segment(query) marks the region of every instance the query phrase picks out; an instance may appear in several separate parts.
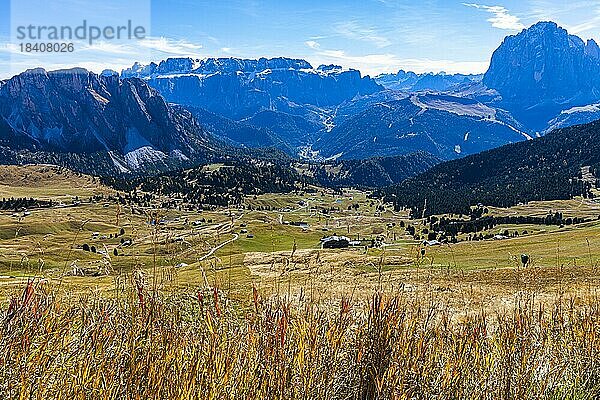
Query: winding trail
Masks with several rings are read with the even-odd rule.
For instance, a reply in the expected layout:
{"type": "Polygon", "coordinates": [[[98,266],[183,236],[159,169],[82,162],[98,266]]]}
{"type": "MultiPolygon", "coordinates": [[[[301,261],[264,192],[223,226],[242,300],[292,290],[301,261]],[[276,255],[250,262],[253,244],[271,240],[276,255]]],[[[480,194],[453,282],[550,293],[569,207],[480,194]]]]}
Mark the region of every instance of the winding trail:
{"type": "Polygon", "coordinates": [[[235,233],[233,238],[226,241],[213,248],[205,255],[198,259],[198,262],[201,262],[210,257],[217,251],[227,245],[239,239],[240,235],[237,233],[235,233]]]}

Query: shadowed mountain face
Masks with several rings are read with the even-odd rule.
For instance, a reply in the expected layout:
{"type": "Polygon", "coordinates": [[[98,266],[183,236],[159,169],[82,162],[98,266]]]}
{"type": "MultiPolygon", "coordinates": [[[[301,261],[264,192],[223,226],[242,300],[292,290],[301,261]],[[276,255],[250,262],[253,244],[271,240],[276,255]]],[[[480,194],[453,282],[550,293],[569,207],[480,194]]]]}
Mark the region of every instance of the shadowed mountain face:
{"type": "Polygon", "coordinates": [[[443,159],[450,159],[496,147],[508,143],[525,140],[528,136],[519,130],[519,125],[507,114],[473,100],[443,95],[426,94],[413,95],[409,98],[370,105],[361,112],[347,119],[320,138],[313,147],[326,157],[335,157],[345,159],[367,158],[375,154],[382,156],[391,156],[419,151],[425,151],[443,159]]]}
{"type": "Polygon", "coordinates": [[[493,54],[490,66],[483,79],[483,83],[488,87],[496,90],[502,97],[501,104],[523,123],[535,130],[544,130],[549,120],[556,116],[561,111],[574,106],[587,104],[600,98],[600,71],[599,48],[594,40],[583,41],[580,37],[572,35],[552,22],[540,22],[516,35],[506,37],[502,44],[493,54]]]}
{"type": "Polygon", "coordinates": [[[116,168],[123,171],[143,169],[145,165],[160,167],[203,158],[214,145],[209,135],[187,111],[179,107],[168,105],[158,92],[139,79],[120,79],[116,74],[97,75],[82,69],[77,69],[49,72],[41,69],[27,71],[8,80],[0,88],[0,143],[15,150],[26,149],[32,151],[90,154],[95,153],[107,153],[113,160],[116,168]]]}

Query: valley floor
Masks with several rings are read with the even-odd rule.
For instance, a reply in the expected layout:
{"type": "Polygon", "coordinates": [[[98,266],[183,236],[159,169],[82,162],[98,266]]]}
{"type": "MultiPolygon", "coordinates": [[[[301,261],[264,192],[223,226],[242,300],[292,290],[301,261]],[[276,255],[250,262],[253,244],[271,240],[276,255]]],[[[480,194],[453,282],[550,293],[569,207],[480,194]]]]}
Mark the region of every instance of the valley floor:
{"type": "Polygon", "coordinates": [[[342,195],[323,189],[314,192],[283,195],[266,195],[247,199],[244,207],[202,211],[121,205],[107,197],[115,193],[92,178],[44,166],[2,167],[2,197],[28,197],[54,201],[55,207],[16,212],[12,210],[0,211],[0,292],[5,296],[32,276],[59,281],[76,291],[97,290],[111,292],[115,276],[139,270],[150,275],[158,273],[171,276],[170,284],[188,291],[204,285],[226,286],[234,298],[247,302],[253,285],[269,293],[296,295],[310,287],[325,298],[345,295],[363,299],[377,289],[408,291],[433,291],[443,298],[464,303],[465,289],[472,294],[469,302],[476,308],[510,304],[511,294],[526,292],[549,296],[565,292],[576,294],[593,290],[598,283],[596,271],[600,257],[600,204],[593,199],[534,203],[506,209],[489,209],[491,215],[544,216],[558,211],[566,217],[586,217],[589,222],[563,227],[548,225],[501,225],[482,233],[524,232],[528,234],[499,240],[468,241],[466,235],[458,235],[458,243],[427,246],[407,233],[406,227],[413,226],[417,232],[427,232],[426,220],[410,220],[407,213],[398,213],[357,191],[344,191],[342,195]],[[364,240],[360,246],[343,249],[322,249],[320,239],[331,234],[364,240]],[[372,239],[384,244],[377,248],[367,247],[372,239]],[[522,253],[531,259],[525,268],[521,262],[522,253]],[[83,245],[95,248],[96,252],[84,251],[83,245]]]}

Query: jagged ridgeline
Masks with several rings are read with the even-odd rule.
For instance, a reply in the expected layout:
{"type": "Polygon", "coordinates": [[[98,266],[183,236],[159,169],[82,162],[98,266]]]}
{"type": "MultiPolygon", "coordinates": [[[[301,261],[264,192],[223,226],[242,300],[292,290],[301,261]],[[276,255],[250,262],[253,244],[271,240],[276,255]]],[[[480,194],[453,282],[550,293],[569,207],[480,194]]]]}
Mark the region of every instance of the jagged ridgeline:
{"type": "Polygon", "coordinates": [[[590,189],[597,185],[597,173],[600,166],[600,120],[589,124],[571,127],[555,131],[541,138],[509,145],[460,159],[439,164],[423,174],[413,177],[398,185],[389,187],[378,192],[386,201],[393,202],[396,208],[411,208],[415,216],[450,213],[459,214],[468,214],[471,206],[480,203],[487,205],[507,207],[526,202],[538,200],[548,200],[569,199],[575,196],[591,197],[590,189]]]}
{"type": "Polygon", "coordinates": [[[135,78],[122,79],[114,74],[97,75],[83,69],[76,69],[48,72],[42,69],[29,70],[10,79],[0,86],[0,144],[3,162],[43,162],[54,163],[97,174],[107,173],[116,174],[142,170],[157,171],[209,159],[221,146],[191,115],[188,111],[178,106],[167,104],[163,97],[142,80],[135,78]],[[97,165],[99,170],[94,170],[93,165],[97,165]]]}

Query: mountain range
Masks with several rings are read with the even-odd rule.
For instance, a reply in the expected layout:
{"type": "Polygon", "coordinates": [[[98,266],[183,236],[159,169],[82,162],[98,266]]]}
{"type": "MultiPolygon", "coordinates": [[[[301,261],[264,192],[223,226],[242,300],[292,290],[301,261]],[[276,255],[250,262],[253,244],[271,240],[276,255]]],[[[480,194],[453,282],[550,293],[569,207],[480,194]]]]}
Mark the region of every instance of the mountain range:
{"type": "Polygon", "coordinates": [[[467,84],[479,82],[483,79],[483,74],[447,74],[443,72],[439,73],[426,73],[420,74],[410,71],[399,70],[396,74],[382,74],[375,77],[375,81],[383,86],[387,89],[413,92],[416,91],[425,91],[429,90],[438,91],[445,91],[456,85],[467,84]]]}
{"type": "MultiPolygon", "coordinates": [[[[79,68],[58,71],[30,70],[0,83],[0,161],[13,163],[34,161],[57,162],[76,169],[100,169],[106,175],[126,173],[145,174],[175,169],[244,154],[253,157],[265,154],[312,163],[342,163],[348,170],[382,164],[365,160],[377,157],[428,167],[440,161],[458,159],[507,144],[530,140],[554,130],[600,119],[600,49],[594,40],[583,41],[552,22],[540,22],[515,35],[506,37],[491,57],[489,69],[482,75],[417,73],[404,71],[372,77],[334,65],[313,66],[304,60],[280,57],[269,59],[210,58],[206,59],[172,58],[146,65],[137,63],[119,73],[106,71],[99,75],[79,68]],[[259,149],[275,149],[264,154],[259,149]]],[[[406,177],[422,172],[420,168],[405,168],[399,165],[397,169],[411,172],[406,177]]],[[[377,179],[377,185],[397,183],[395,179],[377,179]]],[[[351,182],[340,177],[337,181],[351,182]]]]}
{"type": "Polygon", "coordinates": [[[552,22],[540,22],[516,35],[506,37],[492,56],[489,69],[482,75],[417,73],[401,70],[395,74],[383,74],[373,78],[334,65],[314,67],[305,61],[285,58],[250,60],[228,58],[199,60],[173,58],[143,66],[137,63],[122,72],[122,77],[139,77],[161,93],[168,101],[196,109],[202,109],[252,128],[265,129],[266,143],[258,143],[253,129],[248,136],[216,132],[238,144],[251,147],[268,143],[292,155],[310,156],[316,159],[361,158],[383,155],[393,156],[424,150],[444,159],[452,159],[509,143],[542,135],[556,128],[594,120],[597,116],[597,105],[600,101],[600,49],[594,40],[583,41],[552,22]]]}

